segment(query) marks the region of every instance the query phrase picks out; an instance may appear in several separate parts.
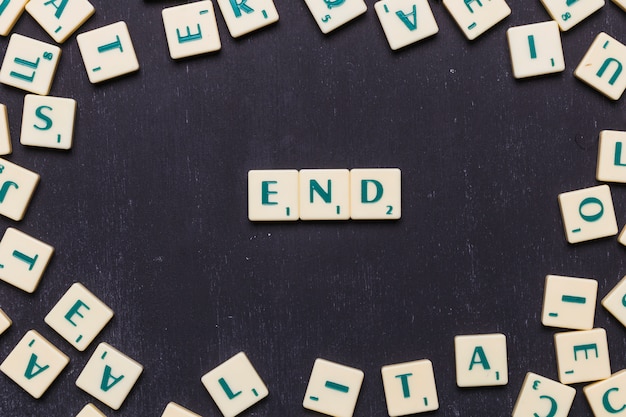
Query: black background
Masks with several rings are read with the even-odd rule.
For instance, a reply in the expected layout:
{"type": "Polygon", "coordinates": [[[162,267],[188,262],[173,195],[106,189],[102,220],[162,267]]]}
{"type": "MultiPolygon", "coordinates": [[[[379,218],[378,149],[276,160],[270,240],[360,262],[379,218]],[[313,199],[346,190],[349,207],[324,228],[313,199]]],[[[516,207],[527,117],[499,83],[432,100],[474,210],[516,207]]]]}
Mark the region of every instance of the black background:
{"type": "MultiPolygon", "coordinates": [[[[440,404],[437,416],[509,416],[526,372],[532,371],[557,380],[553,335],[558,330],[541,326],[540,316],[545,274],[557,274],[598,279],[600,300],[626,273],[625,250],[614,237],[572,246],[566,242],[557,202],[558,193],[595,185],[598,132],[605,129],[626,130],[626,101],[613,102],[573,77],[573,72],[596,35],[602,31],[626,43],[626,14],[612,2],[562,36],[566,67],[563,73],[521,81],[512,78],[506,28],[550,19],[539,1],[510,0],[511,16],[474,41],[467,41],[439,0],[431,4],[441,31],[434,37],[394,53],[390,50],[370,0],[367,13],[329,35],[322,35],[303,0],[276,0],[280,22],[237,40],[231,38],[216,4],[222,47],[219,53],[178,61],[170,60],[160,10],[185,2],[109,0],[91,0],[97,12],[77,33],[122,20],[127,22],[141,68],[137,73],[96,85],[89,84],[74,35],[66,43],[50,95],[75,98],[79,105],[72,151],[26,148],[18,143],[25,92],[0,84],[0,101],[8,106],[14,153],[7,158],[40,174],[41,182],[22,222],[0,219],[0,227],[15,227],[55,247],[56,252],[35,294],[27,294],[6,284],[0,285],[0,305],[15,323],[0,339],[0,357],[4,359],[28,329],[36,329],[72,358],[70,363],[40,401],[32,398],[4,375],[0,374],[0,416],[73,416],[91,400],[109,416],[158,416],[171,400],[207,417],[221,415],[200,381],[201,376],[239,351],[245,351],[270,390],[270,395],[242,416],[315,416],[301,405],[313,362],[320,357],[364,370],[365,378],[354,416],[387,416],[380,371],[383,365],[428,358],[433,362],[440,404]],[[252,223],[247,220],[247,171],[252,169],[395,167],[402,169],[403,219],[393,222],[330,222],[252,223]],[[79,280],[114,310],[116,315],[86,352],[79,353],[42,321],[69,286],[79,280]],[[144,365],[144,373],[120,410],[115,413],[73,385],[98,343],[106,341],[144,365]],[[509,383],[506,387],[464,389],[456,388],[453,341],[455,334],[502,332],[508,337],[509,383]]],[[[624,327],[598,304],[595,325],[608,331],[612,372],[626,367],[624,327]]],[[[12,31],[54,43],[26,12],[12,31]]],[[[626,221],[626,188],[611,185],[620,229],[626,221]]],[[[570,415],[592,415],[580,388],[570,415]]],[[[9,38],[1,38],[0,50],[5,51],[9,38]]]]}

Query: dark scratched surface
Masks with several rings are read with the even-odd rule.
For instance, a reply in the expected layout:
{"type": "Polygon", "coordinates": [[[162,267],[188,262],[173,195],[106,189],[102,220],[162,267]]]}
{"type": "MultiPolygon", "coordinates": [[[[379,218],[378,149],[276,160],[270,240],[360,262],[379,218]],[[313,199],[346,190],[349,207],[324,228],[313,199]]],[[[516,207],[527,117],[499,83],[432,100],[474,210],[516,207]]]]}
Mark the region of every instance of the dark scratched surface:
{"type": "MultiPolygon", "coordinates": [[[[0,84],[0,102],[7,104],[14,151],[7,159],[41,174],[41,182],[22,222],[0,219],[1,228],[15,227],[54,246],[56,252],[35,294],[27,294],[6,284],[0,285],[0,305],[15,323],[0,339],[0,358],[4,358],[27,331],[34,328],[70,356],[70,364],[41,399],[37,401],[0,373],[0,417],[71,417],[92,400],[109,416],[159,416],[168,401],[176,402],[204,416],[219,416],[219,411],[200,382],[201,376],[239,351],[245,351],[269,388],[270,395],[242,416],[315,416],[301,406],[313,361],[320,357],[364,370],[365,378],[355,413],[358,417],[387,416],[380,371],[383,365],[426,358],[433,361],[440,405],[437,416],[509,416],[526,372],[532,371],[557,380],[553,335],[557,330],[541,326],[540,315],[545,275],[554,274],[598,279],[600,299],[626,274],[626,251],[614,237],[572,246],[565,241],[557,200],[558,193],[595,185],[598,134],[603,129],[626,130],[626,101],[611,101],[573,77],[573,72],[596,35],[603,31],[626,43],[626,14],[612,2],[562,36],[566,67],[562,73],[521,81],[512,78],[506,28],[550,19],[540,1],[509,0],[512,15],[473,42],[467,41],[439,0],[430,3],[441,31],[434,37],[394,53],[390,50],[370,1],[366,14],[328,36],[321,33],[302,0],[275,0],[280,22],[237,40],[232,39],[216,6],[222,51],[176,62],[169,58],[160,10],[183,2],[163,1],[91,0],[97,11],[78,33],[122,20],[127,23],[141,67],[137,73],[97,85],[89,84],[74,34],[66,43],[50,95],[73,98],[79,102],[74,144],[70,152],[28,148],[18,144],[24,92],[0,84]],[[247,171],[251,169],[397,167],[402,170],[403,219],[395,222],[332,222],[252,223],[247,220],[247,171]],[[74,281],[83,283],[115,311],[115,317],[85,352],[78,352],[44,323],[43,318],[74,281]],[[146,366],[143,375],[120,410],[116,413],[76,387],[75,380],[98,343],[105,341],[146,366]],[[453,338],[456,334],[503,332],[508,341],[509,383],[505,387],[461,389],[455,383],[453,338]]],[[[607,329],[613,372],[626,368],[626,332],[616,319],[598,305],[595,326],[607,329]]],[[[27,13],[13,31],[54,43],[27,13]]],[[[626,188],[611,185],[620,229],[626,222],[626,188]]],[[[592,416],[579,384],[571,416],[592,416]]],[[[1,38],[2,55],[9,38],[1,38]]]]}

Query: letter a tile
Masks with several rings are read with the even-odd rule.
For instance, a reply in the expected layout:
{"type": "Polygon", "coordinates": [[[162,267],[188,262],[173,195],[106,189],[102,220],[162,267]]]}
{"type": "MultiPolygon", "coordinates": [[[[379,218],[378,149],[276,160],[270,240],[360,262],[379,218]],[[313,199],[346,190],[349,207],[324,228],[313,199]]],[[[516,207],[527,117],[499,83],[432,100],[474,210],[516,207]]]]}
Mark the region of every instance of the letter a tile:
{"type": "Polygon", "coordinates": [[[429,4],[427,0],[382,0],[375,3],[375,9],[389,44],[392,50],[396,50],[424,39],[438,33],[439,29],[429,4]]]}
{"type": "Polygon", "coordinates": [[[30,330],[26,334],[0,366],[0,370],[35,398],[40,398],[69,362],[69,358],[34,330],[30,330]]]}
{"type": "Polygon", "coordinates": [[[457,386],[462,387],[492,386],[505,385],[508,383],[507,353],[506,338],[504,334],[479,334],[477,335],[459,335],[454,338],[457,386]]]}
{"type": "Polygon", "coordinates": [[[118,411],[137,381],[143,370],[143,366],[106,343],[101,343],[96,349],[76,381],[76,385],[83,390],[113,409],[118,411]]]}

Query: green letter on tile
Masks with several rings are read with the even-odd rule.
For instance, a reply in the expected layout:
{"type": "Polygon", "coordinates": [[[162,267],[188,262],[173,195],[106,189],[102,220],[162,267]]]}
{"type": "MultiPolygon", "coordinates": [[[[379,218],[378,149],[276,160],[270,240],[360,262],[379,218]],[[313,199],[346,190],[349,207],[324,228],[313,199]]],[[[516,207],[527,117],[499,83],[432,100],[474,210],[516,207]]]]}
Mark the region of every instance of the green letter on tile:
{"type": "Polygon", "coordinates": [[[368,203],[373,203],[378,202],[382,198],[383,194],[383,187],[381,183],[376,180],[371,180],[365,179],[361,181],[361,203],[365,204],[368,203]],[[371,199],[368,198],[368,184],[372,183],[376,189],[376,195],[371,199]]]}
{"type": "Polygon", "coordinates": [[[72,325],[76,327],[78,325],[72,321],[73,316],[77,315],[81,318],[85,318],[84,317],[79,311],[80,307],[84,307],[88,310],[90,310],[89,306],[88,306],[83,302],[81,300],[77,300],[76,302],[70,309],[64,317],[67,321],[69,321],[72,325]]]}
{"type": "Polygon", "coordinates": [[[261,189],[262,197],[262,205],[275,205],[279,203],[275,202],[271,202],[269,199],[269,195],[272,194],[277,194],[278,192],[269,190],[269,185],[271,184],[275,184],[278,182],[276,181],[263,181],[261,185],[262,185],[262,191],[261,189]]]}
{"type": "Polygon", "coordinates": [[[472,370],[473,366],[478,364],[482,365],[485,370],[490,370],[490,366],[482,346],[477,346],[474,350],[472,357],[472,360],[470,364],[469,370],[472,370]],[[478,360],[476,360],[477,358],[478,356],[478,360]]]}
{"type": "Polygon", "coordinates": [[[608,389],[604,394],[602,398],[602,402],[603,406],[609,413],[614,414],[620,413],[626,409],[626,405],[622,405],[619,409],[614,408],[611,404],[609,400],[609,395],[611,392],[615,392],[619,391],[619,388],[615,387],[608,389]]]}

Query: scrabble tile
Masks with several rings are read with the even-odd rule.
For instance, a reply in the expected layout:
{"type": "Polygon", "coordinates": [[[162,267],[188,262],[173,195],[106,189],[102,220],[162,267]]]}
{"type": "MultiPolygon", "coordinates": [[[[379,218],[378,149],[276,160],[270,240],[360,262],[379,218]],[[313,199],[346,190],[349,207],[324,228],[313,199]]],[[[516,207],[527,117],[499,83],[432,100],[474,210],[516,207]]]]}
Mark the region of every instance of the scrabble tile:
{"type": "Polygon", "coordinates": [[[591,330],[587,330],[556,333],[554,337],[557,360],[558,373],[560,382],[567,384],[594,381],[607,378],[611,375],[609,354],[605,329],[597,328],[591,330]]]}
{"type": "Polygon", "coordinates": [[[366,12],[367,6],[363,0],[304,0],[322,32],[326,34],[336,29],[366,12]]]}
{"type": "Polygon", "coordinates": [[[202,54],[217,51],[221,49],[221,44],[213,4],[211,1],[198,1],[196,2],[163,9],[162,15],[166,37],[171,57],[175,59],[183,58],[202,54]]]}
{"type": "Polygon", "coordinates": [[[626,87],[626,72],[622,70],[626,64],[626,45],[622,44],[605,33],[599,33],[595,39],[573,74],[578,78],[603,94],[613,100],[618,100],[622,95],[626,87]]]}
{"type": "Polygon", "coordinates": [[[111,319],[114,314],[112,310],[80,283],[74,283],[53,308],[44,319],[46,323],[77,349],[83,352],[111,319]]]}
{"type": "Polygon", "coordinates": [[[203,384],[222,413],[226,417],[234,417],[269,395],[269,391],[247,357],[244,352],[240,352],[203,376],[201,380],[203,384]]]}
{"type": "Polygon", "coordinates": [[[424,39],[438,33],[439,29],[429,4],[427,0],[382,0],[375,3],[374,7],[383,29],[389,44],[392,50],[396,50],[424,39]]]}
{"type": "Polygon", "coordinates": [[[23,12],[25,7],[29,0],[3,0],[0,4],[0,36],[7,36],[23,12]]]}
{"type": "Polygon", "coordinates": [[[143,366],[106,343],[100,343],[87,363],[76,381],[76,386],[83,390],[114,410],[118,410],[136,383],[143,370],[143,366]]]}
{"type": "Polygon", "coordinates": [[[350,214],[351,218],[356,220],[367,219],[399,219],[401,216],[401,171],[396,168],[387,168],[385,169],[352,169],[350,172],[350,186],[351,190],[350,199],[351,205],[350,214]]]}
{"type": "Polygon", "coordinates": [[[618,131],[605,130],[600,132],[599,140],[598,155],[596,174],[597,181],[626,183],[626,132],[618,131]]]}
{"type": "Polygon", "coordinates": [[[619,7],[624,11],[626,12],[626,0],[613,0],[613,3],[617,5],[619,7]]]}
{"type": "Polygon", "coordinates": [[[0,310],[0,335],[4,333],[12,324],[12,321],[6,313],[1,309],[0,310]]]}
{"type": "Polygon", "coordinates": [[[565,328],[579,330],[589,330],[593,328],[595,312],[598,284],[597,280],[553,275],[547,275],[545,282],[545,287],[542,314],[542,323],[544,326],[565,328]]]}
{"type": "Polygon", "coordinates": [[[0,104],[0,155],[9,155],[12,151],[12,147],[11,143],[9,126],[8,115],[7,109],[5,105],[0,104]]]}
{"type": "Polygon", "coordinates": [[[558,24],[562,31],[566,31],[570,29],[574,26],[579,23],[604,6],[604,0],[587,0],[583,1],[575,0],[540,0],[549,14],[558,24]]]}
{"type": "Polygon", "coordinates": [[[29,94],[25,96],[21,130],[20,143],[24,145],[68,150],[72,146],[75,116],[77,103],[74,99],[46,96],[42,96],[29,94]]]}
{"type": "Polygon", "coordinates": [[[350,218],[350,174],[348,170],[344,169],[307,169],[299,171],[300,207],[300,220],[346,220],[350,218]]]}
{"type": "Polygon", "coordinates": [[[622,228],[622,230],[618,236],[618,241],[621,245],[626,246],[626,226],[622,228]]]}
{"type": "Polygon", "coordinates": [[[89,1],[85,0],[30,0],[26,6],[26,10],[53,39],[58,43],[63,43],[68,38],[94,14],[95,9],[89,1]]]}
{"type": "Polygon", "coordinates": [[[99,409],[92,404],[87,404],[79,413],[76,417],[106,417],[99,409]]]}
{"type": "Polygon", "coordinates": [[[439,408],[439,405],[432,363],[429,359],[384,366],[381,370],[388,413],[390,417],[402,416],[436,410],[439,408]]]}
{"type": "Polygon", "coordinates": [[[601,301],[602,306],[610,312],[622,325],[626,326],[626,275],[620,281],[601,301]]]}
{"type": "Polygon", "coordinates": [[[610,189],[608,185],[601,185],[584,189],[563,193],[558,196],[559,204],[566,236],[569,243],[577,243],[609,236],[613,236],[617,234],[618,230],[610,189]]]}
{"type": "Polygon", "coordinates": [[[469,40],[473,40],[479,36],[511,14],[511,10],[508,5],[504,0],[444,0],[443,3],[465,35],[469,40]]]}
{"type": "Polygon", "coordinates": [[[192,412],[181,406],[171,401],[166,407],[161,417],[202,417],[197,414],[192,412]]]}
{"type": "Polygon", "coordinates": [[[17,34],[13,34],[10,39],[0,72],[0,83],[8,85],[36,94],[43,95],[47,95],[50,91],[61,53],[60,48],[28,37],[17,34]]]}
{"type": "Polygon", "coordinates": [[[568,417],[576,393],[576,389],[528,371],[525,378],[519,395],[513,409],[512,417],[546,416],[559,417],[568,417]]]}
{"type": "Polygon", "coordinates": [[[120,21],[94,30],[77,35],[77,40],[80,51],[89,79],[91,83],[97,83],[127,74],[139,70],[139,64],[133,46],[127,26],[125,22],[120,21]]]}
{"type": "Polygon", "coordinates": [[[518,79],[560,72],[565,69],[565,65],[560,33],[558,26],[553,20],[548,22],[544,22],[514,27],[507,30],[507,37],[510,53],[514,78],[518,79]]]}
{"type": "Polygon", "coordinates": [[[303,405],[304,408],[335,417],[349,417],[353,416],[354,411],[364,376],[364,373],[360,370],[318,358],[315,362],[312,371],[305,394],[303,405]]]}
{"type": "Polygon", "coordinates": [[[508,378],[506,338],[504,334],[479,334],[475,335],[463,335],[455,336],[454,342],[455,346],[456,378],[458,387],[468,387],[487,386],[506,385],[508,382],[508,378]]]}
{"type": "Polygon", "coordinates": [[[299,219],[299,174],[297,170],[252,170],[248,172],[248,218],[252,221],[294,221],[299,219]]]}
{"type": "Polygon", "coordinates": [[[0,279],[29,293],[34,292],[51,258],[54,251],[53,247],[26,234],[14,228],[8,228],[0,242],[0,279]]]}
{"type": "Polygon", "coordinates": [[[217,0],[219,6],[230,33],[233,38],[239,37],[269,25],[278,21],[279,17],[275,6],[272,0],[217,0]]]}
{"type": "Polygon", "coordinates": [[[0,370],[31,395],[35,398],[40,398],[70,361],[66,355],[35,331],[31,330],[26,334],[7,357],[0,365],[0,370]]]}
{"type": "Polygon", "coordinates": [[[583,387],[583,391],[592,410],[594,416],[599,417],[607,417],[622,414],[626,409],[626,399],[624,395],[626,391],[626,369],[614,374],[610,377],[604,380],[583,387]]]}
{"type": "Polygon", "coordinates": [[[39,175],[22,167],[0,158],[0,214],[17,221],[22,220],[25,214],[28,205],[39,181],[39,175]]]}

